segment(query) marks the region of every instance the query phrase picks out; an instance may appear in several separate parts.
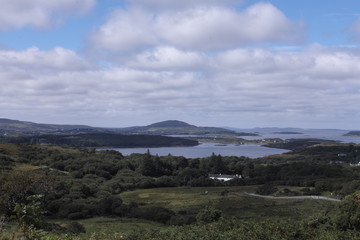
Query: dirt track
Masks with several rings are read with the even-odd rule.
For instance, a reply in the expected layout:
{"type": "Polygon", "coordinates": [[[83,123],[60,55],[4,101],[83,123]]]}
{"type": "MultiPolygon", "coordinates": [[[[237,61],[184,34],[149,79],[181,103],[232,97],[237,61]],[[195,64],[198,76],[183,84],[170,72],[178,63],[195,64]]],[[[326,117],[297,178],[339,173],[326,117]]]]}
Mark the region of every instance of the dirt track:
{"type": "Polygon", "coordinates": [[[249,193],[245,192],[243,193],[249,196],[265,198],[270,199],[284,199],[291,200],[295,199],[302,200],[310,199],[317,200],[321,200],[332,201],[339,202],[342,200],[331,198],[330,198],[322,196],[293,196],[285,197],[287,196],[277,197],[273,196],[261,195],[253,193],[249,193]]]}

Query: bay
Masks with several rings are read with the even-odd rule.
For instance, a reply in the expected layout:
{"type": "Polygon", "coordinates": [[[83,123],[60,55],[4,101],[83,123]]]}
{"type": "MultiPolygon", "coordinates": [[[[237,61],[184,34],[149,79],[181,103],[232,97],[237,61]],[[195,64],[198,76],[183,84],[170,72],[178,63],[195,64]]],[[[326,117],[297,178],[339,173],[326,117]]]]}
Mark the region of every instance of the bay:
{"type": "Polygon", "coordinates": [[[152,155],[166,156],[170,154],[174,156],[183,156],[187,158],[197,158],[208,157],[212,155],[212,153],[219,154],[223,156],[243,156],[251,158],[255,158],[262,157],[275,154],[281,154],[289,151],[289,150],[264,147],[260,145],[253,144],[237,145],[230,144],[225,146],[213,143],[201,143],[200,145],[192,147],[170,147],[148,148],[107,148],[107,150],[115,150],[121,152],[124,156],[129,155],[133,153],[146,153],[148,149],[152,155]]]}
{"type": "Polygon", "coordinates": [[[239,137],[248,140],[260,140],[268,138],[278,138],[283,140],[288,139],[303,139],[312,138],[328,140],[336,141],[342,143],[351,143],[360,144],[360,137],[352,136],[345,136],[345,134],[349,131],[347,130],[323,130],[317,129],[307,130],[301,129],[303,130],[299,130],[303,134],[283,134],[268,132],[258,132],[259,136],[243,136],[239,137]]]}
{"type": "MultiPolygon", "coordinates": [[[[148,149],[154,155],[165,156],[170,154],[174,156],[183,156],[187,158],[197,158],[208,157],[212,155],[212,153],[219,154],[223,156],[243,156],[251,158],[256,158],[276,154],[280,154],[288,152],[290,150],[269,148],[254,144],[236,145],[228,144],[230,145],[223,146],[216,143],[201,143],[200,145],[192,147],[171,147],[149,148],[106,148],[109,149],[119,151],[125,156],[134,153],[146,153],[148,149]]],[[[271,132],[258,132],[259,136],[243,136],[239,137],[248,140],[259,140],[268,138],[293,139],[315,138],[336,141],[344,143],[360,143],[360,137],[345,136],[343,135],[349,131],[345,130],[324,130],[312,129],[310,130],[302,129],[299,131],[303,134],[282,134],[271,132]]],[[[184,137],[184,135],[176,135],[176,137],[184,137]]],[[[196,138],[196,135],[192,136],[196,138]]]]}

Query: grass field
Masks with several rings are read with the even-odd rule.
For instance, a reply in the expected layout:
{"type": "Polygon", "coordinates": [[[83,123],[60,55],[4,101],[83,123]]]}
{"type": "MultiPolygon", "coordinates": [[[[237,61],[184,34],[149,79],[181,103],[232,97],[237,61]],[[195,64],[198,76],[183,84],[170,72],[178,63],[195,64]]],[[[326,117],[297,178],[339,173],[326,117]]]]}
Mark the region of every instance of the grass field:
{"type": "Polygon", "coordinates": [[[278,200],[257,198],[245,195],[244,192],[255,192],[258,186],[237,186],[233,187],[210,187],[188,188],[163,188],[139,190],[124,192],[119,195],[125,203],[135,202],[140,205],[165,207],[175,212],[184,211],[195,214],[205,206],[210,206],[222,210],[224,217],[234,216],[243,219],[256,219],[261,220],[267,218],[288,218],[293,219],[306,218],[310,216],[318,214],[331,213],[332,209],[336,206],[336,203],[319,200],[278,200]]]}
{"type": "MultiPolygon", "coordinates": [[[[243,192],[255,192],[258,186],[235,186],[233,187],[188,187],[166,188],[147,189],[123,192],[119,195],[125,203],[135,202],[140,206],[158,206],[168,208],[176,213],[181,212],[185,212],[190,215],[195,215],[202,209],[207,206],[211,206],[222,211],[223,218],[236,217],[243,220],[262,221],[266,220],[275,221],[279,220],[292,221],[301,221],[317,215],[331,215],[333,211],[338,203],[319,200],[292,200],[266,199],[248,196],[243,192]]],[[[98,217],[96,218],[77,220],[86,228],[86,233],[80,235],[78,239],[122,239],[121,234],[147,229],[159,231],[170,226],[168,225],[136,218],[121,218],[117,217],[111,218],[98,217]]],[[[53,220],[51,221],[63,225],[70,223],[70,220],[53,220]]],[[[295,187],[291,190],[297,190],[295,187]]]]}
{"type": "MultiPolygon", "coordinates": [[[[211,206],[221,210],[224,218],[235,217],[245,220],[253,220],[257,221],[268,220],[278,220],[301,221],[313,216],[327,214],[331,215],[337,204],[337,203],[319,200],[277,200],[252,197],[244,194],[244,192],[255,192],[258,186],[236,186],[232,187],[191,187],[161,188],[137,190],[124,192],[119,195],[125,203],[135,202],[141,206],[158,206],[167,208],[175,212],[185,211],[189,214],[195,214],[206,206],[211,206]]],[[[130,231],[136,231],[139,229],[157,229],[159,230],[169,226],[163,224],[141,219],[117,218],[93,218],[78,221],[85,226],[87,233],[81,236],[89,238],[95,234],[107,234],[122,233],[130,231]]],[[[293,191],[297,188],[291,188],[293,191]]],[[[70,221],[66,221],[62,223],[67,223],[70,221]]]]}
{"type": "Polygon", "coordinates": [[[86,228],[86,232],[85,236],[90,236],[95,233],[108,234],[119,233],[131,231],[135,231],[139,229],[159,229],[164,227],[163,224],[145,220],[141,219],[117,218],[106,218],[100,217],[98,218],[94,218],[77,221],[82,224],[86,228]]]}

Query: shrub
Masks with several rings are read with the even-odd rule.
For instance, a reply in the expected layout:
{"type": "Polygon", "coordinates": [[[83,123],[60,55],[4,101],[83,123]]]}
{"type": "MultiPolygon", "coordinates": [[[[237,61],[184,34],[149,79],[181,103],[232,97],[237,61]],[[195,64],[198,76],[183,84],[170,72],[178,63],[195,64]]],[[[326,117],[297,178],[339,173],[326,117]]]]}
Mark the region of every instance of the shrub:
{"type": "Polygon", "coordinates": [[[337,225],[341,230],[345,230],[349,229],[353,230],[360,231],[360,191],[357,192],[346,197],[346,199],[340,204],[339,211],[336,217],[335,216],[335,221],[337,225]]]}
{"type": "Polygon", "coordinates": [[[265,195],[269,195],[274,193],[278,190],[274,185],[270,183],[267,183],[263,185],[258,188],[256,192],[258,194],[265,195]]]}
{"type": "Polygon", "coordinates": [[[148,220],[164,223],[165,223],[174,215],[176,215],[171,210],[161,207],[143,207],[141,208],[133,208],[133,209],[130,215],[131,217],[147,219],[148,220]]]}
{"type": "Polygon", "coordinates": [[[222,214],[222,211],[217,209],[215,209],[211,207],[207,207],[199,212],[196,216],[196,220],[200,223],[209,223],[214,222],[219,220],[222,214]]]}
{"type": "Polygon", "coordinates": [[[86,232],[85,227],[81,224],[77,222],[73,222],[69,223],[66,227],[67,231],[73,234],[77,234],[84,233],[86,232]]]}

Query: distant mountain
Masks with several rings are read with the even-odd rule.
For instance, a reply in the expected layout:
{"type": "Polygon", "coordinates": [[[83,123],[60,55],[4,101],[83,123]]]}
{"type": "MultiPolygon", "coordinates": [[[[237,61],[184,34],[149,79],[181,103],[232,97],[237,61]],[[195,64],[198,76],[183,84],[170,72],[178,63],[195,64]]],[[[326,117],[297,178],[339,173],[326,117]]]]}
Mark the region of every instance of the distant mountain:
{"type": "Polygon", "coordinates": [[[104,129],[92,127],[85,125],[70,125],[48,124],[42,124],[24,121],[13,120],[9,119],[0,118],[0,135],[15,135],[22,134],[31,135],[50,134],[48,133],[55,134],[70,134],[87,133],[106,132],[106,130],[104,129]]]}
{"type": "Polygon", "coordinates": [[[287,134],[291,135],[298,134],[304,134],[300,132],[285,131],[280,131],[282,132],[272,132],[275,134],[282,134],[286,135],[287,134]]]}
{"type": "Polygon", "coordinates": [[[181,121],[175,120],[166,120],[168,121],[164,121],[152,124],[147,126],[149,128],[166,128],[189,127],[195,127],[196,129],[196,126],[192,125],[189,124],[181,121]]]}
{"type": "Polygon", "coordinates": [[[133,134],[140,135],[138,134],[147,135],[194,135],[217,134],[225,134],[236,135],[238,134],[234,131],[222,128],[212,127],[198,127],[181,121],[171,120],[154,123],[147,126],[139,126],[124,128],[100,128],[83,125],[70,125],[48,124],[42,124],[30,122],[7,119],[2,118],[0,121],[0,135],[27,135],[62,134],[60,135],[69,134],[96,133],[116,133],[132,135],[133,134]]]}
{"type": "Polygon", "coordinates": [[[255,132],[264,133],[274,133],[281,134],[292,133],[299,134],[303,133],[304,129],[298,128],[281,128],[273,127],[269,127],[267,128],[255,128],[251,130],[254,130],[255,132]]]}
{"type": "Polygon", "coordinates": [[[345,136],[351,136],[360,137],[360,131],[350,131],[347,133],[343,135],[345,136]]]}
{"type": "Polygon", "coordinates": [[[235,131],[229,130],[224,128],[210,127],[198,127],[181,121],[173,120],[166,121],[155,123],[147,126],[139,127],[134,127],[119,129],[117,131],[128,134],[140,134],[161,135],[194,135],[217,134],[224,134],[237,135],[235,131]]]}
{"type": "Polygon", "coordinates": [[[76,147],[154,147],[177,146],[193,146],[198,145],[198,141],[174,137],[156,136],[162,134],[156,134],[166,130],[172,129],[197,128],[188,124],[177,121],[171,121],[153,124],[146,127],[134,127],[135,130],[128,133],[120,128],[111,129],[103,128],[98,128],[85,125],[71,125],[43,124],[7,119],[0,119],[0,142],[23,143],[32,143],[41,144],[60,145],[76,147]],[[157,131],[156,129],[163,129],[157,131]],[[138,133],[143,132],[143,134],[138,133]]]}
{"type": "Polygon", "coordinates": [[[319,129],[299,128],[293,128],[289,127],[285,128],[275,127],[259,127],[255,128],[248,129],[238,128],[226,128],[228,129],[235,130],[233,131],[239,132],[258,133],[259,135],[266,134],[306,134],[319,133],[323,133],[327,134],[329,133],[344,134],[348,132],[350,130],[338,129],[319,129]]]}

